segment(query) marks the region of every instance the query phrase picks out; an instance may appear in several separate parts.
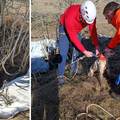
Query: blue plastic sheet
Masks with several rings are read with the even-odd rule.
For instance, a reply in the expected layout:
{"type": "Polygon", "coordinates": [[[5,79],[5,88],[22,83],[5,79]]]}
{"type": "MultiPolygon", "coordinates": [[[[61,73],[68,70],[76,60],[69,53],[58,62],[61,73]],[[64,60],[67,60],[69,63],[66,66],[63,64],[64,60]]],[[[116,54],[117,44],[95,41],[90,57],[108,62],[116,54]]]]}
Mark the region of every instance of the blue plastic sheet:
{"type": "Polygon", "coordinates": [[[58,48],[58,42],[54,40],[48,39],[43,40],[34,42],[32,40],[31,45],[31,73],[33,74],[40,73],[44,73],[48,71],[49,71],[49,62],[45,61],[45,59],[44,59],[47,54],[46,47],[47,46],[49,46],[48,52],[50,52],[56,48],[58,48]]]}

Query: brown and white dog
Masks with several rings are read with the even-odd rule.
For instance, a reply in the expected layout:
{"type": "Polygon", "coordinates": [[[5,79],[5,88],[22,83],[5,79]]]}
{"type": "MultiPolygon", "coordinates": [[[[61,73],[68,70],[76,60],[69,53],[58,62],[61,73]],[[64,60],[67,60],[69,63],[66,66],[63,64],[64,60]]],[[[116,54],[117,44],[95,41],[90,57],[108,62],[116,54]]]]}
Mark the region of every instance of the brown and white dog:
{"type": "Polygon", "coordinates": [[[116,53],[111,49],[105,49],[99,56],[99,58],[92,64],[88,73],[88,76],[92,77],[94,74],[94,72],[99,71],[100,80],[100,84],[102,87],[102,82],[104,70],[105,72],[105,69],[110,78],[110,71],[108,63],[108,58],[111,57],[115,57],[116,55],[116,53]]]}

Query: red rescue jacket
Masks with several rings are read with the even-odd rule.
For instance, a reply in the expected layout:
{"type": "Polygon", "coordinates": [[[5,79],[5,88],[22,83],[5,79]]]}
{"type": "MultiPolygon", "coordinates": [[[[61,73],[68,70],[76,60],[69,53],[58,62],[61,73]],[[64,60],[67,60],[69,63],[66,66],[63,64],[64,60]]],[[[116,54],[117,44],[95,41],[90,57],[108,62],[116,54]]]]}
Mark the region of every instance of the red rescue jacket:
{"type": "Polygon", "coordinates": [[[119,11],[118,9],[112,19],[111,24],[115,27],[117,31],[115,35],[106,48],[108,49],[109,48],[114,49],[118,44],[119,42],[120,44],[120,8],[119,11]]]}
{"type": "Polygon", "coordinates": [[[79,16],[80,10],[81,5],[73,5],[69,7],[68,8],[62,16],[61,15],[60,22],[64,27],[66,29],[69,36],[71,40],[77,47],[77,48],[83,52],[85,51],[85,48],[84,47],[78,39],[77,37],[77,33],[78,33],[84,28],[88,25],[89,25],[89,27],[90,35],[95,47],[98,46],[99,46],[98,37],[97,38],[96,23],[96,18],[95,21],[91,24],[84,23],[84,25],[80,20],[79,16]]]}

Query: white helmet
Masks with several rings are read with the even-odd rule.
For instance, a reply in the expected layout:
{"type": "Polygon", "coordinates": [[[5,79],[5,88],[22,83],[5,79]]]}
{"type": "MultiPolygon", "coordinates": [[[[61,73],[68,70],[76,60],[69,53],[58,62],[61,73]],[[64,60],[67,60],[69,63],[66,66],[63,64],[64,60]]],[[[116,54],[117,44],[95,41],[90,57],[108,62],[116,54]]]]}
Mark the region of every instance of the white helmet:
{"type": "Polygon", "coordinates": [[[84,1],[86,2],[82,3],[80,10],[81,14],[82,14],[82,16],[87,23],[89,24],[93,23],[96,16],[96,8],[93,2],[91,1],[84,1]]]}

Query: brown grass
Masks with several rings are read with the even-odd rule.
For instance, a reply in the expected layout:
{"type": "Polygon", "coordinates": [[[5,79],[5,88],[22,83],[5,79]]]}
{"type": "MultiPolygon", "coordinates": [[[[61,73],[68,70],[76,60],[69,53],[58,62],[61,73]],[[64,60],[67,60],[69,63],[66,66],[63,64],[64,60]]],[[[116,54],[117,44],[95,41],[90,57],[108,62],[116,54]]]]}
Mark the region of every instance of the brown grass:
{"type": "MultiPolygon", "coordinates": [[[[55,103],[58,99],[55,100],[55,98],[60,98],[59,99],[59,103],[60,104],[56,105],[56,110],[59,106],[59,111],[58,111],[51,113],[51,117],[50,120],[53,120],[55,114],[60,120],[66,119],[69,120],[74,120],[78,114],[87,112],[86,111],[86,107],[91,104],[95,104],[99,105],[105,109],[117,118],[118,116],[119,118],[119,112],[120,103],[112,98],[111,97],[109,93],[110,88],[111,89],[107,82],[105,83],[106,87],[105,90],[101,90],[97,88],[100,87],[98,83],[98,79],[96,78],[96,74],[95,76],[91,78],[87,78],[87,77],[84,73],[80,74],[77,74],[73,80],[71,81],[66,81],[67,84],[62,87],[59,86],[59,82],[57,85],[57,80],[52,83],[52,82],[55,78],[57,73],[55,75],[55,71],[54,69],[45,74],[41,75],[41,79],[38,80],[39,88],[32,92],[33,93],[35,93],[36,91],[37,96],[32,96],[33,101],[32,104],[32,119],[37,116],[39,119],[40,115],[40,112],[38,117],[36,113],[35,112],[35,108],[43,111],[44,109],[45,111],[43,117],[45,120],[46,113],[45,115],[46,111],[45,109],[49,104],[51,107],[51,108],[49,112],[53,110],[53,106],[55,103]],[[43,110],[40,107],[42,104],[46,104],[44,108],[43,110]],[[40,85],[42,81],[46,81],[48,81],[41,85],[40,85]],[[54,104],[53,103],[53,98],[54,100],[54,104]],[[56,93],[53,92],[57,91],[56,92],[56,93]],[[59,115],[59,116],[56,115],[60,114],[59,115]],[[52,99],[52,103],[51,101],[52,99]]],[[[94,106],[89,108],[89,114],[93,115],[101,119],[102,120],[112,120],[112,117],[103,110],[98,107],[94,106]]],[[[85,117],[85,115],[81,115],[80,120],[86,120],[85,117]]],[[[68,76],[67,76],[68,78],[70,77],[68,76]]],[[[34,80],[33,84],[35,82],[34,80]]],[[[37,111],[36,111],[37,113],[39,112],[37,111]]]]}
{"type": "MultiPolygon", "coordinates": [[[[111,88],[115,85],[109,81],[111,80],[105,72],[104,77],[104,86],[104,90],[100,88],[99,81],[99,76],[97,72],[93,77],[89,78],[86,74],[88,70],[90,65],[92,64],[95,59],[96,58],[84,58],[84,59],[80,61],[80,63],[79,68],[83,69],[84,72],[80,74],[76,74],[76,75],[72,81],[71,79],[74,74],[70,75],[70,71],[69,66],[65,73],[66,78],[67,76],[66,83],[68,83],[61,87],[59,84],[58,79],[56,79],[58,74],[56,69],[51,69],[48,73],[36,75],[36,80],[32,81],[32,119],[35,119],[35,117],[40,118],[41,114],[37,115],[38,113],[38,109],[42,111],[44,111],[43,114],[43,118],[46,119],[46,113],[48,105],[50,105],[51,106],[49,110],[50,114],[50,120],[53,120],[55,116],[55,118],[61,120],[75,120],[76,117],[81,113],[86,113],[86,110],[89,105],[93,106],[90,106],[88,111],[89,115],[94,115],[91,117],[96,117],[100,119],[101,120],[114,120],[119,117],[120,109],[119,111],[120,103],[120,102],[112,98],[111,97],[109,93],[111,89],[115,89],[116,88],[111,88]],[[45,106],[41,109],[40,107],[43,103],[45,106]],[[56,106],[56,113],[54,110],[56,106]],[[35,83],[37,83],[37,86],[35,86],[35,83]],[[98,105],[101,107],[95,106],[96,105],[98,105]],[[39,75],[39,79],[37,79],[38,77],[39,75]],[[56,102],[58,103],[60,104],[56,104],[56,102]],[[37,110],[35,113],[35,109],[37,110]],[[102,107],[103,109],[99,108],[102,107]],[[111,117],[114,116],[115,118],[111,117]],[[91,104],[96,104],[94,105],[93,105],[91,104]]],[[[83,114],[83,115],[79,116],[77,120],[92,120],[93,118],[87,116],[83,114]]],[[[101,46],[103,50],[109,41],[107,41],[101,46]]],[[[118,86],[117,90],[119,90],[120,86],[118,86]]],[[[116,72],[112,69],[111,70],[112,72],[116,72]]],[[[118,55],[118,57],[116,59],[120,57],[118,55]]],[[[115,63],[115,59],[114,57],[114,61],[115,63]]],[[[35,76],[31,77],[34,78],[34,77],[35,76]]]]}

